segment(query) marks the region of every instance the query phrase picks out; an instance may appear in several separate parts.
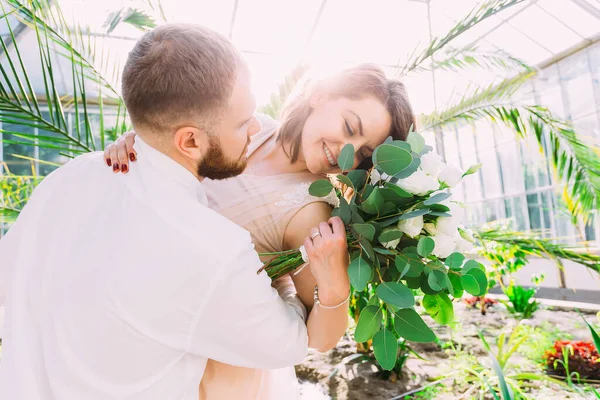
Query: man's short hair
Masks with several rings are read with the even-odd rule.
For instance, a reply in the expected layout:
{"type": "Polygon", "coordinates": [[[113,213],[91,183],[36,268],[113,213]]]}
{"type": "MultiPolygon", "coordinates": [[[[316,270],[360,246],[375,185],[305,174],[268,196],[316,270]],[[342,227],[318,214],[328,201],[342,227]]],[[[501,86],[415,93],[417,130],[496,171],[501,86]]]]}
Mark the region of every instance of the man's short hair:
{"type": "Polygon", "coordinates": [[[181,127],[187,125],[202,127],[227,104],[232,92],[238,65],[241,59],[239,53],[228,39],[216,32],[198,25],[186,24],[167,24],[158,27],[144,35],[136,44],[129,54],[122,78],[122,90],[125,103],[135,129],[139,131],[147,131],[163,133],[172,132],[181,127]]]}

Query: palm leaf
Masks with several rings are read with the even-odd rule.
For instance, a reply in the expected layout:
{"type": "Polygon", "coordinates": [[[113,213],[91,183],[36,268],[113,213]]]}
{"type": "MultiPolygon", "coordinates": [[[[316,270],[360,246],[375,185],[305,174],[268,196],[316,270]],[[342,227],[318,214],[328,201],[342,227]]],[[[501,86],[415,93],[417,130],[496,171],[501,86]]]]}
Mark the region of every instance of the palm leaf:
{"type": "Polygon", "coordinates": [[[405,64],[397,66],[396,73],[399,75],[404,75],[416,69],[455,39],[476,25],[508,8],[524,1],[525,0],[489,0],[479,6],[474,8],[468,15],[459,21],[442,37],[433,38],[426,48],[420,52],[415,50],[405,64]]]}
{"type": "Polygon", "coordinates": [[[111,34],[120,23],[126,23],[142,31],[146,31],[147,29],[156,27],[156,24],[153,18],[143,11],[135,8],[123,7],[121,9],[111,12],[104,24],[107,34],[111,34]]]}
{"type": "Polygon", "coordinates": [[[590,251],[587,247],[581,246],[578,247],[559,244],[550,239],[541,239],[539,233],[535,232],[519,232],[506,229],[497,226],[498,223],[492,223],[477,230],[475,236],[484,248],[490,248],[489,244],[498,243],[518,247],[523,253],[547,259],[555,262],[562,266],[562,260],[567,260],[581,264],[594,271],[600,272],[600,256],[590,251]]]}
{"type": "Polygon", "coordinates": [[[421,118],[421,124],[423,131],[451,124],[463,122],[469,123],[480,120],[503,124],[513,130],[522,138],[533,134],[540,145],[540,149],[544,149],[544,141],[548,145],[547,154],[559,177],[566,186],[565,197],[568,208],[572,215],[579,216],[586,220],[592,212],[600,207],[600,157],[590,142],[578,137],[570,124],[556,118],[545,108],[539,106],[513,105],[510,99],[522,84],[535,73],[525,73],[485,88],[477,89],[468,96],[463,97],[459,103],[421,118]]]}
{"type": "Polygon", "coordinates": [[[441,55],[430,63],[425,65],[421,64],[412,71],[416,73],[425,71],[438,70],[445,70],[456,71],[464,69],[468,67],[476,67],[488,69],[499,68],[510,71],[527,72],[532,72],[533,68],[519,58],[514,57],[500,49],[486,50],[488,51],[480,50],[475,44],[470,44],[461,48],[444,50],[441,55]]]}

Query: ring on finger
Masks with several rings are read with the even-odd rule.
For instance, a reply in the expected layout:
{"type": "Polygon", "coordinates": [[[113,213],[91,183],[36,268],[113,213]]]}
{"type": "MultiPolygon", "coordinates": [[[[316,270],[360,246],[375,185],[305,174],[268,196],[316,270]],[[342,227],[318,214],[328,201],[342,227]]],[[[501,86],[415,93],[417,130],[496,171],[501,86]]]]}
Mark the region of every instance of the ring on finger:
{"type": "Polygon", "coordinates": [[[311,240],[315,239],[317,236],[321,236],[321,232],[318,231],[314,233],[311,236],[311,240]]]}

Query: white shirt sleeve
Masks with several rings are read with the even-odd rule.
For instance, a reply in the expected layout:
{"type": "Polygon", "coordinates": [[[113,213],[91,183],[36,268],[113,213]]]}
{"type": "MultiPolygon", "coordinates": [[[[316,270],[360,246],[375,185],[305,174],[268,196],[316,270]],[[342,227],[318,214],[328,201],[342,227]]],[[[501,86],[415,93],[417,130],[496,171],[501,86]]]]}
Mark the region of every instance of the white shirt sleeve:
{"type": "Polygon", "coordinates": [[[308,337],[304,317],[297,305],[297,299],[287,296],[287,300],[282,299],[271,285],[271,281],[265,272],[256,273],[262,265],[250,241],[241,250],[227,265],[220,266],[225,269],[219,282],[209,296],[208,301],[199,316],[191,334],[189,352],[232,365],[251,368],[272,369],[295,365],[303,361],[308,351],[308,337]]]}

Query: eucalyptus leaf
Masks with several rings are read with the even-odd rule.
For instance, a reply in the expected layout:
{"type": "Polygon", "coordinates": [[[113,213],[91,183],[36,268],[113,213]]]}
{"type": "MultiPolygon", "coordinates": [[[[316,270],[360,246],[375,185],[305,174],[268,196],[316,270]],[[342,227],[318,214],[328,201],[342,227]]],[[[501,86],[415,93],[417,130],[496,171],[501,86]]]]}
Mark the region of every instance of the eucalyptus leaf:
{"type": "Polygon", "coordinates": [[[340,202],[339,207],[333,211],[337,211],[337,215],[341,218],[345,225],[349,225],[351,223],[352,219],[352,212],[350,207],[347,202],[344,198],[340,198],[340,202]]]}
{"type": "Polygon", "coordinates": [[[363,237],[360,241],[360,245],[363,250],[364,250],[371,261],[375,262],[377,259],[374,252],[371,242],[367,239],[363,237]]]}
{"type": "Polygon", "coordinates": [[[424,149],[426,144],[424,139],[423,136],[416,132],[413,132],[408,135],[407,139],[408,145],[409,143],[412,150],[413,152],[420,153],[424,149]]]}
{"type": "Polygon", "coordinates": [[[365,342],[371,339],[376,332],[381,328],[382,318],[383,317],[381,308],[374,306],[366,306],[360,314],[358,322],[354,333],[355,341],[359,343],[365,342]]]}
{"type": "Polygon", "coordinates": [[[397,339],[393,333],[384,328],[375,334],[373,341],[373,349],[375,357],[380,366],[385,370],[392,370],[396,364],[398,349],[398,343],[397,339]]]}
{"type": "Polygon", "coordinates": [[[364,212],[375,215],[379,215],[381,212],[385,201],[383,196],[379,187],[375,187],[368,197],[361,203],[361,207],[364,212]]]}
{"type": "Polygon", "coordinates": [[[354,224],[353,223],[352,228],[356,233],[356,234],[371,241],[374,239],[375,233],[375,228],[372,224],[366,223],[362,224],[354,224]]]}
{"type": "Polygon", "coordinates": [[[398,335],[410,341],[423,343],[434,342],[437,338],[435,334],[427,325],[415,310],[410,308],[398,310],[395,315],[394,327],[398,335]]]}
{"type": "Polygon", "coordinates": [[[426,208],[422,209],[418,209],[404,214],[400,216],[400,220],[405,220],[413,218],[424,215],[430,212],[429,208],[426,208]]]}
{"type": "Polygon", "coordinates": [[[376,148],[373,157],[373,161],[377,168],[379,170],[391,176],[393,176],[408,167],[412,162],[413,158],[410,152],[406,150],[390,144],[382,144],[376,148]]]}
{"type": "Polygon", "coordinates": [[[389,201],[397,201],[397,198],[408,199],[413,198],[413,195],[396,185],[392,184],[385,185],[383,192],[384,198],[389,201]]]}
{"type": "Polygon", "coordinates": [[[462,286],[461,279],[459,275],[453,273],[449,273],[448,278],[452,284],[452,288],[451,293],[454,298],[462,298],[463,294],[464,294],[464,290],[462,286]]]}
{"type": "Polygon", "coordinates": [[[444,278],[440,276],[439,275],[437,270],[433,270],[428,276],[428,283],[431,288],[436,291],[442,291],[445,287],[442,282],[444,278]]]}
{"type": "Polygon", "coordinates": [[[316,197],[325,197],[330,194],[333,189],[332,183],[329,180],[321,179],[312,183],[309,188],[309,194],[316,197]]]}
{"type": "Polygon", "coordinates": [[[415,299],[411,290],[403,284],[398,282],[382,282],[377,287],[376,292],[379,298],[385,302],[400,308],[407,308],[415,306],[415,299]]]}
{"type": "Polygon", "coordinates": [[[390,142],[385,142],[392,145],[403,149],[409,152],[411,152],[413,151],[410,144],[408,142],[399,140],[394,140],[390,142]]]}
{"type": "Polygon", "coordinates": [[[485,272],[485,267],[480,263],[474,260],[468,260],[464,265],[462,269],[462,273],[465,274],[472,269],[477,268],[475,269],[479,269],[484,272],[485,272]]]}
{"type": "Polygon", "coordinates": [[[435,295],[425,295],[423,298],[423,306],[429,315],[440,325],[447,325],[454,320],[454,311],[452,302],[446,293],[441,292],[435,295]]]}
{"type": "Polygon", "coordinates": [[[395,216],[391,217],[378,221],[381,226],[384,227],[392,225],[396,223],[400,220],[400,215],[395,216]]]}
{"type": "Polygon", "coordinates": [[[352,170],[347,173],[347,175],[348,179],[353,183],[353,187],[358,191],[361,191],[365,185],[367,181],[368,177],[368,175],[367,171],[363,170],[352,170]]]}
{"type": "Polygon", "coordinates": [[[461,253],[455,252],[448,256],[445,260],[445,264],[450,268],[454,270],[459,270],[462,266],[465,259],[465,256],[461,253]]]}
{"type": "Polygon", "coordinates": [[[382,243],[387,243],[396,240],[401,239],[403,235],[403,232],[399,230],[395,229],[393,229],[382,232],[378,239],[382,243]]]}
{"type": "Polygon", "coordinates": [[[452,215],[446,212],[442,212],[432,211],[433,212],[429,212],[428,215],[439,217],[452,217],[452,215]]]}
{"type": "Polygon", "coordinates": [[[445,193],[438,193],[432,196],[423,202],[424,205],[430,205],[437,204],[447,199],[452,195],[449,193],[443,192],[445,193]]]}
{"type": "Polygon", "coordinates": [[[352,260],[348,268],[348,273],[350,281],[352,285],[356,290],[360,292],[364,290],[371,279],[373,272],[372,267],[360,256],[352,260]]]}
{"type": "Polygon", "coordinates": [[[485,294],[487,290],[487,278],[485,274],[481,269],[477,268],[473,268],[461,276],[461,283],[464,290],[474,296],[481,296],[485,294]]]}
{"type": "Polygon", "coordinates": [[[337,176],[337,180],[347,186],[353,189],[354,189],[354,184],[346,175],[340,174],[338,175],[337,176]]]}
{"type": "Polygon", "coordinates": [[[413,157],[413,159],[411,163],[408,167],[394,175],[393,178],[396,179],[404,179],[408,177],[418,170],[417,169],[421,166],[421,159],[419,158],[413,157]]]}
{"type": "Polygon", "coordinates": [[[435,243],[433,239],[430,237],[425,236],[425,237],[420,238],[417,246],[417,250],[420,256],[422,257],[426,257],[430,255],[433,251],[435,247],[435,243]]]}
{"type": "Polygon", "coordinates": [[[349,170],[353,167],[355,159],[355,154],[354,156],[355,151],[354,146],[348,142],[342,149],[338,158],[338,164],[339,168],[343,171],[349,170]]]}

